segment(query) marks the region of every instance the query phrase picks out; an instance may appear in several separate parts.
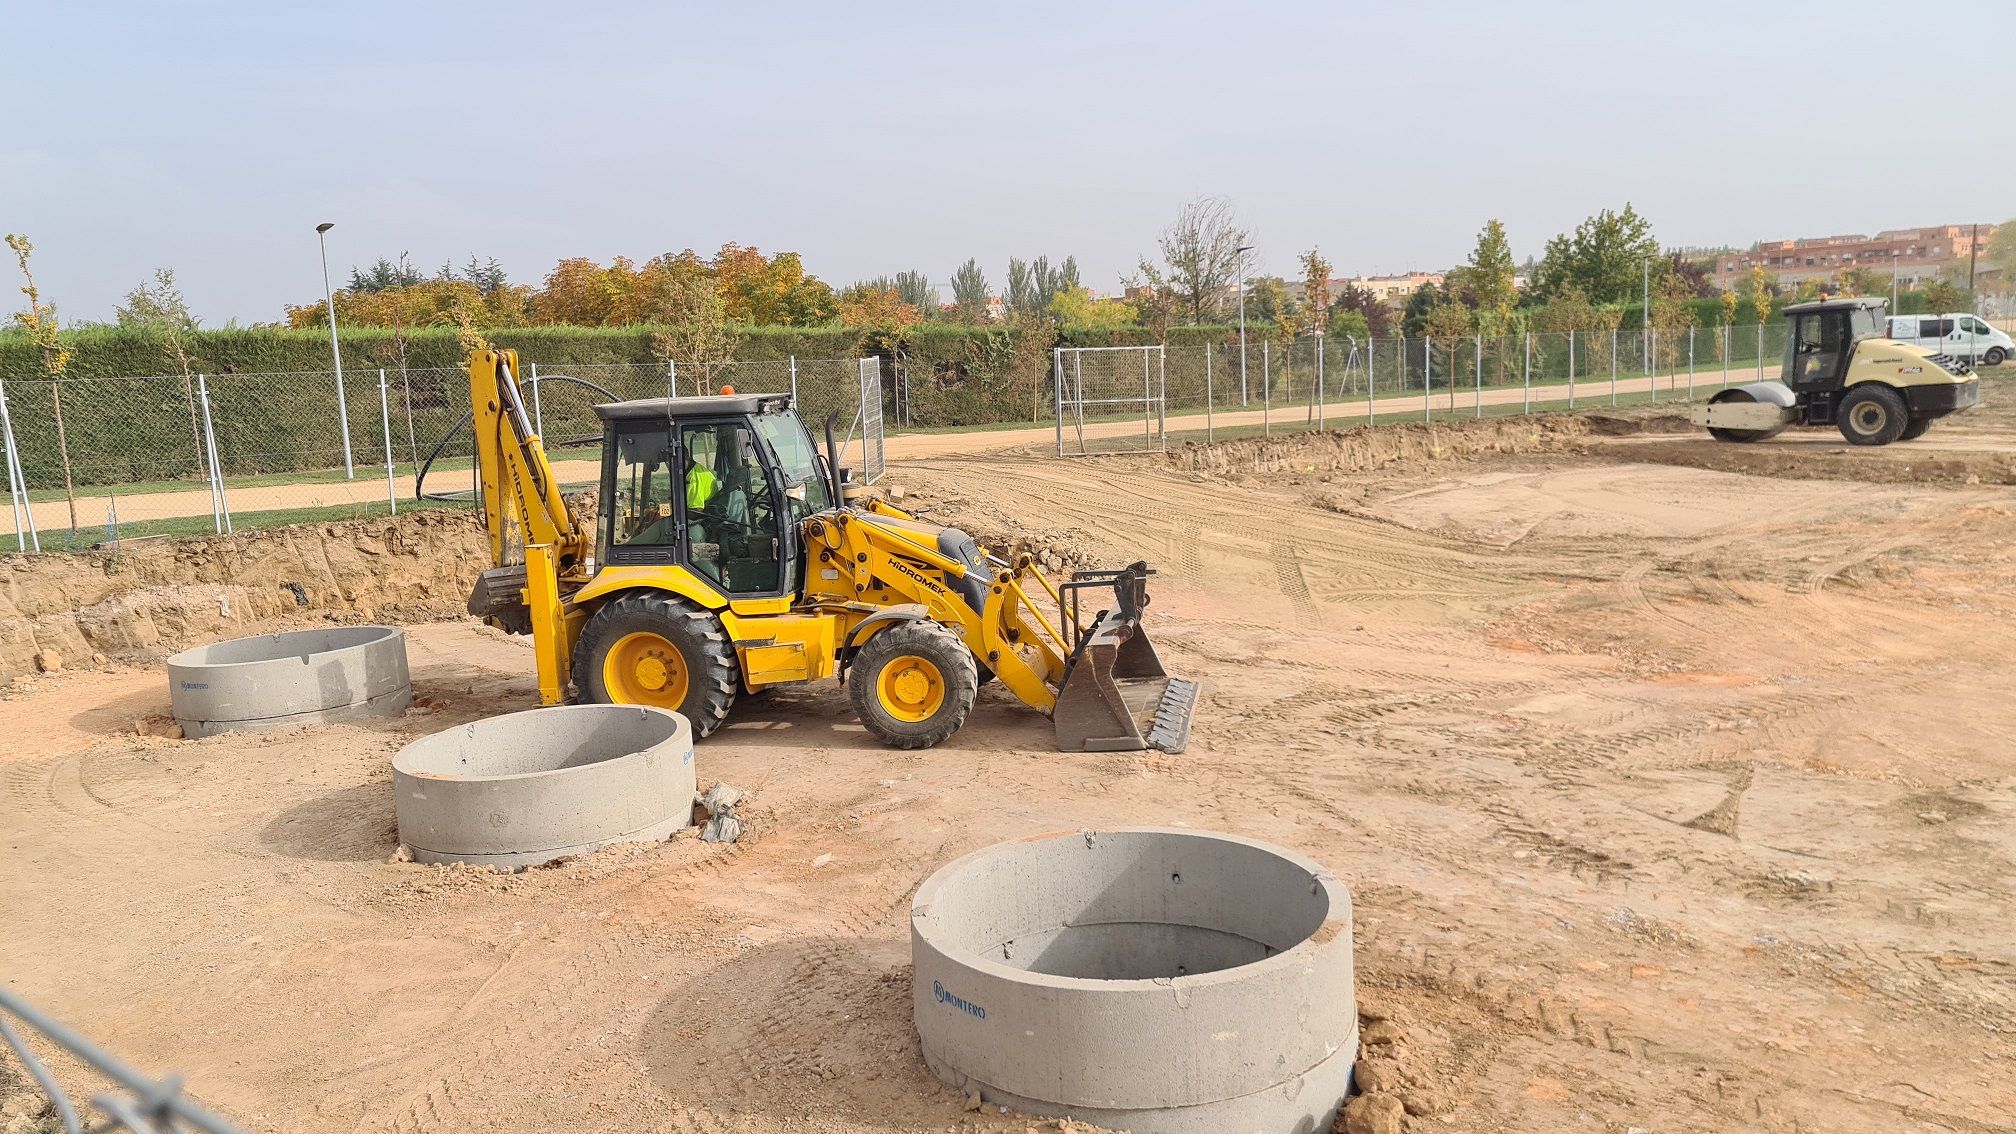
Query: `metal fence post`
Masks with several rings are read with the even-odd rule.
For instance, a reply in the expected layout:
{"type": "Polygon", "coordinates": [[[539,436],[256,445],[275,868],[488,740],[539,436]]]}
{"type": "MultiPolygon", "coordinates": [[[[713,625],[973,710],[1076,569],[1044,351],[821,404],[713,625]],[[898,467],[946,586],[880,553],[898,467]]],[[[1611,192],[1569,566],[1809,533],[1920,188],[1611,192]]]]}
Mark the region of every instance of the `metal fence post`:
{"type": "Polygon", "coordinates": [[[1522,415],[1530,413],[1531,357],[1531,331],[1523,332],[1522,415]]]}
{"type": "Polygon", "coordinates": [[[1271,433],[1271,339],[1263,339],[1263,436],[1271,433]]]}
{"type": "Polygon", "coordinates": [[[1319,330],[1316,334],[1316,386],[1317,408],[1317,427],[1320,432],[1326,427],[1325,409],[1324,336],[1319,330]]]}
{"type": "Polygon", "coordinates": [[[790,386],[790,393],[794,407],[798,402],[798,372],[794,353],[787,356],[790,386]]]}
{"type": "Polygon", "coordinates": [[[1480,332],[1475,338],[1476,391],[1475,408],[1475,417],[1481,419],[1482,415],[1482,337],[1480,332]]]}
{"type": "Polygon", "coordinates": [[[1143,385],[1144,447],[1153,448],[1154,439],[1152,435],[1153,426],[1148,412],[1152,407],[1152,380],[1148,356],[1144,351],[1143,356],[1143,385]]]}
{"type": "Polygon", "coordinates": [[[1366,364],[1367,388],[1366,392],[1367,416],[1366,425],[1370,426],[1376,423],[1375,388],[1376,339],[1368,334],[1366,364]]]}
{"type": "Polygon", "coordinates": [[[0,441],[4,443],[11,502],[14,513],[17,552],[40,551],[39,534],[34,519],[24,473],[20,464],[3,382],[0,382],[0,441]],[[26,537],[24,540],[24,520],[26,537]]]}
{"type": "MultiPolygon", "coordinates": [[[[539,377],[536,362],[529,362],[527,366],[528,379],[531,387],[533,407],[533,421],[536,433],[543,437],[544,433],[539,377]]],[[[383,384],[383,373],[381,369],[381,388],[383,384]]]]}
{"type": "Polygon", "coordinates": [[[1731,326],[1725,322],[1722,328],[1722,341],[1723,379],[1722,387],[1726,388],[1729,382],[1730,369],[1731,337],[1731,326]]]}
{"type": "Polygon", "coordinates": [[[1157,345],[1156,402],[1157,426],[1158,441],[1161,448],[1166,451],[1167,440],[1166,417],[1166,345],[1157,345]]]}
{"type": "Polygon", "coordinates": [[[679,396],[676,367],[676,361],[668,357],[668,397],[675,397],[679,396]]]}
{"type": "Polygon", "coordinates": [[[1422,341],[1424,349],[1423,407],[1424,411],[1424,422],[1432,422],[1432,336],[1424,336],[1422,341]]]}
{"type": "Polygon", "coordinates": [[[1213,346],[1208,341],[1205,345],[1205,370],[1206,402],[1205,411],[1207,431],[1207,444],[1213,443],[1215,438],[1213,423],[1213,346]]]}
{"type": "Polygon", "coordinates": [[[1695,360],[1694,327],[1690,325],[1688,329],[1687,342],[1688,365],[1687,388],[1687,400],[1691,402],[1693,395],[1695,360]]]}
{"type": "Polygon", "coordinates": [[[1758,381],[1763,381],[1764,335],[1764,325],[1760,322],[1756,328],[1756,356],[1755,361],[1758,381]]]}
{"type": "Polygon", "coordinates": [[[1062,361],[1063,349],[1053,347],[1053,364],[1056,413],[1056,448],[1058,457],[1064,456],[1063,422],[1065,394],[1062,361]]]}
{"type": "Polygon", "coordinates": [[[1573,410],[1575,403],[1576,357],[1576,331],[1572,327],[1569,332],[1568,345],[1568,407],[1573,410]]]}
{"type": "Polygon", "coordinates": [[[215,439],[214,424],[207,392],[207,381],[205,375],[198,373],[198,388],[212,482],[217,504],[220,534],[232,534],[233,528],[227,494],[221,472],[221,464],[215,439]]]}
{"type": "Polygon", "coordinates": [[[1616,406],[1618,397],[1618,357],[1619,335],[1618,329],[1613,327],[1611,349],[1612,358],[1611,375],[1611,404],[1616,406]]]}
{"type": "Polygon", "coordinates": [[[1650,355],[1646,361],[1646,365],[1651,382],[1651,400],[1657,402],[1656,363],[1656,359],[1658,344],[1656,326],[1649,331],[1646,338],[1649,343],[1650,355]]]}
{"type": "MultiPolygon", "coordinates": [[[[381,411],[389,510],[395,518],[397,513],[395,475],[389,412],[389,397],[385,371],[379,368],[379,384],[381,400],[381,411]]],[[[537,382],[535,373],[534,381],[535,407],[537,395],[537,382]]]]}

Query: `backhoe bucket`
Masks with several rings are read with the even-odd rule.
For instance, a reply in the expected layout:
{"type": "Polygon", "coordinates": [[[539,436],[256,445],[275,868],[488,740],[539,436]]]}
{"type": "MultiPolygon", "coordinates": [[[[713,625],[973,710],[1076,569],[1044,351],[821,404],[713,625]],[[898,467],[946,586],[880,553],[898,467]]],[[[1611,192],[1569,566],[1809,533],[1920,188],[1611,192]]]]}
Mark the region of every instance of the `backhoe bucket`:
{"type": "MultiPolygon", "coordinates": [[[[1168,675],[1140,620],[1145,602],[1145,564],[1136,564],[1122,572],[1110,573],[1119,608],[1101,613],[1077,644],[1053,712],[1058,748],[1063,751],[1127,751],[1152,749],[1178,754],[1186,748],[1201,683],[1168,675]]],[[[1083,573],[1074,582],[1089,581],[1104,585],[1106,578],[1088,579],[1083,573]]]]}

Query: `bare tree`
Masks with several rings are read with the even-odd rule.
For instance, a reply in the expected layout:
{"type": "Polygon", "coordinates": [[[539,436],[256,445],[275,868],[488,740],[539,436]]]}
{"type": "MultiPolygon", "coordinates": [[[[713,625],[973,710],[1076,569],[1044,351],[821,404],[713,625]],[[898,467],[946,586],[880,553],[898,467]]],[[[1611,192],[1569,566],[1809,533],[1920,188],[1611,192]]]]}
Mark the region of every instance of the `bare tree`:
{"type": "Polygon", "coordinates": [[[1231,203],[1223,197],[1207,196],[1190,201],[1158,239],[1164,264],[1158,265],[1144,258],[1139,265],[1141,279],[1158,292],[1166,290],[1174,297],[1178,310],[1193,324],[1222,313],[1228,294],[1234,290],[1239,263],[1239,248],[1248,242],[1249,232],[1239,225],[1231,203]]]}

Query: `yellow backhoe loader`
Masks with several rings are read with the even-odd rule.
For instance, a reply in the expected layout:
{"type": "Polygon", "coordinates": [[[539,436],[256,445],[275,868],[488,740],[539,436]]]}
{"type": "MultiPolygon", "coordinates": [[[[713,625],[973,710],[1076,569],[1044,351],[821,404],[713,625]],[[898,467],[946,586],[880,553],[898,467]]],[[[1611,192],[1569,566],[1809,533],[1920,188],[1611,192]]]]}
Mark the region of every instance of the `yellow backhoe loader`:
{"type": "Polygon", "coordinates": [[[896,748],[924,748],[949,738],[966,719],[981,680],[996,679],[1025,704],[1053,718],[1058,746],[1065,751],[1184,750],[1199,686],[1166,673],[1140,620],[1148,601],[1145,562],[1115,571],[1082,572],[1055,586],[1022,554],[1011,562],[992,557],[964,532],[922,521],[846,483],[828,421],[823,459],[788,395],[665,397],[597,405],[603,428],[599,505],[595,517],[577,517],[563,498],[520,395],[516,352],[482,350],[468,364],[479,491],[494,566],[482,574],[469,599],[470,613],[534,640],[541,703],[583,701],[651,705],[677,710],[703,738],[722,726],[738,696],[774,686],[837,676],[866,730],[896,748]],[[1112,604],[1086,616],[1107,595],[1112,604]]]}

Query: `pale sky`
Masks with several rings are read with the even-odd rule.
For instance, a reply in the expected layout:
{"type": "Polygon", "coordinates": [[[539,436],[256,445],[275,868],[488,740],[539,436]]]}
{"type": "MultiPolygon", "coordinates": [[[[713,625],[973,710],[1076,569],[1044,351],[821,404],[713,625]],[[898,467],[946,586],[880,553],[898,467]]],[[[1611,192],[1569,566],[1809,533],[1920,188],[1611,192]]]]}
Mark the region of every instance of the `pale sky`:
{"type": "Polygon", "coordinates": [[[978,256],[998,292],[1009,256],[1076,254],[1090,287],[1113,290],[1185,200],[1206,193],[1231,198],[1256,239],[1255,271],[1294,275],[1296,254],[1317,244],[1342,274],[1445,267],[1464,258],[1486,218],[1504,219],[1520,259],[1594,210],[1634,202],[1671,246],[2005,219],[2016,212],[2016,106],[2007,77],[2014,10],[1963,0],[1924,14],[1876,3],[991,4],[464,3],[21,3],[9,5],[0,87],[0,227],[35,239],[39,277],[66,320],[110,318],[113,303],[157,266],[173,267],[205,324],[281,319],[282,304],[320,297],[315,223],[329,220],[332,274],[405,250],[423,268],[495,255],[518,282],[535,282],[562,256],[635,257],[731,242],[802,252],[811,271],[835,285],[914,267],[943,283],[966,257],[978,256]]]}

